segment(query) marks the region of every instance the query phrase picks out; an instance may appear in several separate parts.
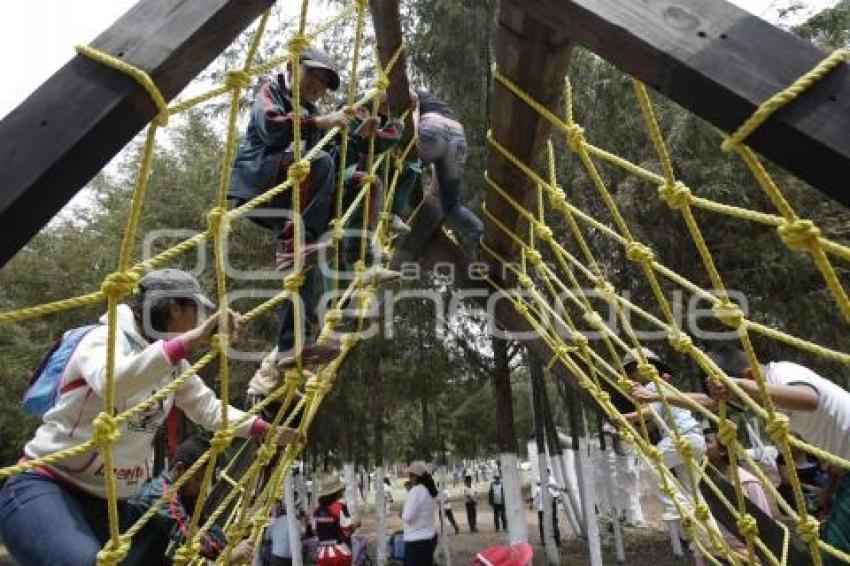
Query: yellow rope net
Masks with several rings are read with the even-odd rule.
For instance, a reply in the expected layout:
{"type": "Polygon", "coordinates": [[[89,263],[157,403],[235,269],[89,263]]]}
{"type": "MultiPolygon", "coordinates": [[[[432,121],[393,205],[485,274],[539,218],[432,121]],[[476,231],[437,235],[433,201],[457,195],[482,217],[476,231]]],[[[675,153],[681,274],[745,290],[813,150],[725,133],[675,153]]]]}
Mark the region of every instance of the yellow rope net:
{"type": "Polygon", "coordinates": [[[822,552],[848,562],[850,556],[819,539],[819,522],[807,512],[799,479],[793,466],[788,466],[797,512],[783,500],[765,474],[739,443],[736,426],[728,417],[726,402],[721,400],[713,413],[668,384],[662,384],[658,372],[642,352],[632,316],[666,333],[671,347],[685,355],[709,378],[723,383],[744,401],[747,410],[766,422],[766,431],[789,463],[791,445],[804,450],[829,464],[850,470],[850,462],[791,435],[788,417],[780,412],[766,393],[764,372],[753,371],[763,402],[747,396],[694,342],[680,326],[661,281],[711,303],[714,317],[734,330],[754,369],[761,367],[750,335],[755,333],[816,356],[846,365],[850,362],[849,355],[748,319],[729,295],[696,218],[696,208],[753,223],[775,227],[782,242],[791,250],[809,253],[845,320],[850,320],[850,301],[832,263],[833,258],[848,260],[849,247],[823,237],[814,222],[799,218],[759,160],[743,142],[770,115],[847,59],[847,51],[838,51],[781,93],[770,99],[730,138],[724,136],[723,149],[737,152],[780,214],[771,215],[699,197],[677,177],[645,86],[634,79],[636,103],[661,166],[660,175],[590,143],[574,119],[572,92],[568,78],[564,88],[565,111],[562,117],[531,97],[494,66],[493,75],[498,84],[529,105],[564,136],[566,147],[578,158],[611,219],[610,223],[591,216],[571,203],[566,191],[557,183],[555,146],[549,141],[547,170],[542,173],[520,159],[488,133],[489,147],[510,162],[538,188],[537,210],[529,210],[485,173],[487,184],[526,221],[528,233],[517,233],[487,209],[486,221],[494,225],[519,249],[519,263],[482,243],[485,252],[518,286],[507,289],[493,276],[488,281],[507,297],[552,350],[552,363],[561,362],[616,427],[622,440],[632,445],[658,475],[662,492],[672,498],[691,543],[711,562],[757,563],[756,549],[772,564],[785,564],[788,558],[789,532],[786,528],[782,548],[769,548],[759,536],[756,519],[746,512],[745,497],[737,471],[739,460],[754,473],[775,499],[780,509],[796,522],[798,535],[808,546],[814,564],[823,563],[822,552]],[[681,215],[713,288],[710,292],[660,263],[649,246],[636,239],[598,169],[598,163],[606,163],[658,188],[657,195],[673,212],[681,215]],[[643,380],[654,384],[660,396],[662,415],[650,409],[655,421],[671,438],[687,469],[687,482],[680,482],[663,463],[660,450],[649,441],[645,419],[641,411],[635,427],[613,405],[608,390],[616,390],[631,400],[635,384],[623,370],[622,355],[633,348],[638,354],[638,371],[643,380]],[[727,499],[706,471],[706,464],[695,457],[693,447],[673,422],[670,399],[675,398],[718,427],[720,440],[728,450],[734,502],[727,499]],[[606,276],[587,239],[592,232],[621,246],[651,290],[656,305],[643,307],[617,292],[606,276]],[[748,547],[744,556],[733,551],[725,541],[696,485],[708,485],[735,519],[748,547]],[[555,239],[546,215],[563,220],[571,233],[574,251],[555,239]],[[612,308],[621,331],[617,333],[605,323],[600,310],[612,308]],[[602,339],[592,342],[576,323],[575,314],[602,339]],[[648,312],[658,308],[661,318],[648,312]],[[543,252],[554,261],[545,262],[543,252]]]}
{"type": "MultiPolygon", "coordinates": [[[[301,356],[305,334],[297,295],[305,277],[302,223],[295,222],[295,264],[280,293],[243,315],[247,324],[293,297],[296,364],[284,374],[281,385],[238,422],[229,421],[227,412],[230,384],[229,333],[224,316],[209,351],[186,371],[142,403],[118,414],[114,412],[117,305],[134,292],[138,279],[147,272],[167,265],[181,255],[211,240],[214,248],[218,304],[228,304],[225,253],[231,223],[294,187],[308,176],[313,158],[341,133],[343,164],[348,140],[348,129],[332,128],[310,151],[302,152],[299,54],[311,45],[311,40],[346,18],[356,17],[356,31],[349,75],[358,77],[368,1],[356,0],[308,33],[307,24],[308,0],[302,1],[298,29],[288,43],[287,52],[260,65],[253,65],[271,13],[261,16],[239,68],[227,72],[224,84],[187,100],[168,106],[151,77],[143,70],[113,56],[87,46],[77,46],[78,53],[131,76],[147,91],[159,112],[148,128],[116,271],[107,277],[98,292],[0,314],[0,326],[106,301],[109,335],[106,383],[102,411],[94,422],[92,438],[70,449],[0,469],[0,479],[97,449],[104,455],[110,541],[98,555],[98,564],[118,564],[126,556],[133,538],[169,499],[196,473],[204,469],[203,483],[184,545],[175,554],[176,564],[200,563],[201,536],[216,523],[223,524],[228,543],[218,560],[228,562],[233,546],[248,536],[257,544],[267,522],[272,504],[282,496],[282,479],[303,448],[296,443],[285,447],[262,491],[257,489],[261,470],[269,465],[278,450],[275,434],[267,434],[255,460],[202,524],[198,523],[214,476],[217,462],[232,443],[235,428],[276,402],[281,404],[270,430],[281,424],[307,432],[346,357],[360,340],[357,334],[344,334],[339,355],[314,375],[304,371],[301,356]],[[210,450],[164,492],[161,498],[132,526],[120,533],[116,487],[113,469],[113,446],[120,438],[122,426],[171,394],[214,359],[218,358],[222,425],[212,438],[210,450]],[[167,126],[169,118],[225,94],[231,97],[217,198],[207,217],[209,228],[144,261],[132,264],[138,222],[142,212],[158,130],[167,126]],[[252,79],[288,62],[293,66],[294,160],[285,181],[243,205],[228,210],[227,194],[238,135],[237,127],[241,95],[252,79]],[[222,517],[235,501],[237,512],[222,517]]],[[[376,230],[381,248],[391,254],[388,224],[391,202],[403,163],[414,147],[411,142],[403,151],[392,149],[378,155],[371,137],[366,178],[352,204],[342,211],[343,176],[339,175],[334,242],[342,240],[342,228],[361,206],[364,231],[368,225],[370,195],[379,173],[386,182],[391,179],[376,230]]],[[[376,298],[377,281],[366,274],[367,248],[363,243],[355,269],[356,274],[325,319],[319,343],[328,343],[342,317],[340,306],[351,297],[356,297],[358,326],[376,298]]],[[[379,97],[389,85],[386,77],[401,51],[400,47],[387,68],[381,69],[377,84],[361,100],[354,100],[354,85],[348,90],[348,104],[353,109],[370,103],[376,111],[379,97]]],[[[299,191],[292,191],[293,212],[297,217],[305,203],[301,203],[299,191]]]]}
{"type": "MultiPolygon", "coordinates": [[[[795,519],[800,537],[808,544],[815,564],[822,564],[822,551],[847,561],[850,557],[819,540],[817,521],[807,513],[795,468],[789,466],[798,512],[787,505],[742,446],[722,401],[716,413],[695,404],[692,409],[719,426],[719,435],[729,452],[736,501],[724,499],[685,437],[673,426],[667,430],[687,467],[687,486],[663,465],[659,449],[650,443],[645,418],[633,427],[614,406],[605,387],[613,388],[629,397],[635,385],[622,370],[622,354],[640,345],[631,315],[667,333],[670,344],[712,378],[723,382],[744,400],[749,411],[767,422],[767,430],[789,463],[792,444],[847,470],[850,462],[790,436],[789,423],[765,394],[763,406],[745,395],[679,327],[661,280],[712,303],[715,317],[735,330],[754,367],[759,367],[750,334],[755,333],[835,362],[850,365],[849,355],[747,319],[727,293],[694,213],[702,210],[777,229],[780,238],[792,250],[810,254],[844,317],[850,320],[850,302],[832,264],[832,258],[850,259],[850,248],[822,236],[814,223],[798,216],[744,140],[769,115],[846,58],[844,53],[833,55],[790,94],[772,100],[723,145],[742,158],[777,209],[777,216],[701,198],[677,178],[645,87],[635,80],[635,95],[651,141],[661,163],[662,175],[645,169],[590,143],[573,117],[571,86],[565,85],[566,112],[561,117],[540,104],[494,67],[493,78],[549,120],[580,160],[613,221],[612,227],[574,206],[557,180],[555,147],[549,142],[547,170],[541,173],[521,161],[490,135],[489,145],[523,172],[538,188],[537,210],[528,210],[485,174],[488,185],[528,222],[528,233],[516,234],[486,209],[485,217],[517,244],[521,261],[517,265],[482,243],[485,253],[513,275],[519,286],[504,289],[494,277],[488,283],[506,296],[552,350],[552,361],[562,363],[617,428],[622,441],[633,445],[659,476],[662,490],[670,496],[694,545],[715,565],[720,557],[734,564],[755,563],[756,548],[775,566],[787,562],[788,532],[782,548],[768,548],[759,536],[754,518],[747,514],[736,470],[740,459],[756,474],[784,512],[795,519]],[[706,290],[658,262],[650,248],[635,238],[596,166],[603,161],[658,187],[658,197],[683,218],[715,291],[706,290]],[[590,230],[622,246],[652,289],[662,319],[615,291],[586,240],[590,230]],[[698,491],[699,482],[709,485],[736,519],[747,545],[746,556],[736,554],[728,545],[698,491]],[[623,330],[622,337],[606,326],[594,299],[582,291],[593,287],[614,311],[623,330]],[[564,220],[572,234],[575,251],[555,240],[546,215],[564,220]],[[579,330],[574,312],[602,337],[594,343],[579,330]],[[554,265],[544,261],[544,254],[554,259],[554,265]]],[[[218,560],[226,562],[234,545],[247,536],[257,542],[268,521],[271,504],[282,496],[282,478],[298,456],[301,445],[286,446],[263,489],[258,490],[260,472],[271,462],[278,448],[272,434],[266,436],[255,460],[203,524],[199,524],[205,496],[212,484],[217,461],[230,445],[238,422],[228,421],[227,402],[230,384],[229,333],[224,319],[211,351],[160,391],[135,407],[115,414],[114,352],[118,330],[116,308],[134,290],[140,276],[211,240],[214,246],[218,303],[228,304],[224,259],[230,224],[300,183],[309,173],[311,160],[341,131],[334,127],[311,150],[302,153],[300,120],[294,119],[295,157],[286,181],[239,207],[228,210],[226,196],[235,149],[240,96],[252,79],[288,61],[293,65],[295,113],[300,113],[298,57],[314,37],[345,18],[357,18],[350,77],[357,77],[368,1],[357,0],[308,34],[307,23],[308,0],[302,0],[298,30],[288,43],[288,52],[259,65],[253,65],[270,14],[261,17],[239,68],[227,72],[225,83],[201,95],[168,106],[146,72],[107,54],[82,45],[78,53],[132,76],[150,95],[159,113],[148,129],[117,268],[97,292],[0,314],[0,326],[107,301],[109,336],[106,385],[101,414],[95,419],[92,438],[75,447],[0,470],[0,479],[96,449],[104,454],[111,539],[98,556],[98,564],[118,564],[128,552],[134,536],[191,476],[205,468],[203,485],[184,545],[175,554],[177,564],[199,563],[200,538],[215,522],[223,522],[229,544],[218,560]],[[223,426],[214,436],[210,450],[132,526],[120,533],[112,449],[127,421],[166,397],[218,357],[223,426]],[[170,117],[225,94],[231,98],[217,199],[208,215],[209,228],[151,258],[133,264],[135,236],[144,201],[158,130],[167,126],[170,117]]],[[[360,338],[346,334],[338,357],[307,378],[299,356],[276,390],[248,412],[247,420],[275,402],[281,403],[272,425],[291,425],[306,434],[339,369],[360,338]]],[[[388,233],[389,211],[404,158],[412,151],[413,142],[396,155],[375,154],[373,138],[369,151],[367,180],[352,206],[342,210],[342,168],[338,180],[333,240],[340,243],[343,227],[361,203],[368,202],[377,174],[382,176],[387,193],[376,230],[383,248],[392,254],[388,233]]],[[[341,316],[339,305],[355,295],[361,317],[376,300],[376,282],[365,277],[367,247],[363,240],[353,280],[325,319],[319,342],[327,342],[341,316]]],[[[298,294],[306,268],[300,252],[303,227],[296,222],[295,267],[283,283],[283,291],[244,315],[247,324],[298,294]]],[[[664,416],[671,414],[670,396],[680,392],[661,382],[657,370],[640,353],[638,370],[660,392],[664,416]]],[[[354,100],[354,82],[348,90],[349,105],[377,104],[377,96],[387,88],[389,68],[383,68],[376,85],[362,100],[354,100]]],[[[296,353],[305,344],[299,302],[295,299],[296,353]]],[[[341,163],[345,163],[348,131],[342,134],[341,163]]],[[[298,191],[293,191],[293,213],[301,212],[298,191]]],[[[758,371],[755,376],[764,394],[765,377],[758,371]]]]}

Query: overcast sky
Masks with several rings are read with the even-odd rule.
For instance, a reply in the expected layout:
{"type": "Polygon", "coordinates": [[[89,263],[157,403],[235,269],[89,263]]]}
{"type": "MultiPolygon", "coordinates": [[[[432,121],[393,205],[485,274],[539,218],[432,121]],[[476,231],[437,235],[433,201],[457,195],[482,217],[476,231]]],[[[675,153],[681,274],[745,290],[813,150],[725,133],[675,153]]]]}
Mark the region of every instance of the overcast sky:
{"type": "MultiPolygon", "coordinates": [[[[22,2],[6,0],[0,4],[0,52],[5,54],[0,60],[0,116],[4,116],[67,61],[73,56],[74,44],[89,42],[134,4],[136,0],[29,0],[22,2]]],[[[775,20],[777,8],[788,5],[789,0],[732,0],[751,12],[770,20],[775,20]]],[[[802,0],[809,8],[810,13],[834,4],[838,0],[802,0]]],[[[289,0],[285,5],[295,10],[300,3],[289,0]]]]}

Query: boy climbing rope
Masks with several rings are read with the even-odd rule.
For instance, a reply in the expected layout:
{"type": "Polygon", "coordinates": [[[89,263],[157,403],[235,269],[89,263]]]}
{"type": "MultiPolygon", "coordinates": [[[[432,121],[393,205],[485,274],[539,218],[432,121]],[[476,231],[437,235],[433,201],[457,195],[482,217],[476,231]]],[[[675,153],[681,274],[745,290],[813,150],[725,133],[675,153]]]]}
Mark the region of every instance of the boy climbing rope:
{"type": "MultiPolygon", "coordinates": [[[[234,161],[228,196],[238,203],[247,202],[285,181],[294,159],[294,130],[293,65],[288,62],[285,74],[260,86],[254,102],[249,123],[240,149],[234,161]]],[[[302,254],[313,255],[327,243],[319,241],[327,230],[333,207],[334,175],[334,160],[326,151],[320,151],[311,162],[309,175],[300,185],[279,195],[262,207],[251,219],[274,232],[277,240],[276,267],[281,270],[292,268],[295,259],[294,221],[303,221],[305,241],[301,247],[302,254]],[[292,196],[296,189],[300,195],[301,219],[291,218],[292,196]]],[[[325,131],[336,126],[343,127],[351,121],[351,112],[345,108],[320,116],[315,105],[328,89],[336,91],[340,84],[340,78],[328,55],[316,48],[309,48],[300,55],[300,116],[302,155],[316,145],[325,131]]],[[[292,301],[286,301],[281,309],[278,348],[282,363],[294,360],[295,325],[292,301]]],[[[309,269],[300,290],[303,328],[314,322],[314,305],[313,296],[316,274],[309,269]]],[[[326,361],[338,354],[338,349],[330,345],[319,345],[308,335],[301,353],[305,361],[326,361]]]]}
{"type": "Polygon", "coordinates": [[[424,165],[433,165],[438,187],[440,204],[446,219],[446,226],[453,230],[468,249],[476,249],[483,231],[483,223],[473,212],[462,203],[464,170],[467,156],[467,144],[464,129],[449,105],[435,95],[424,89],[412,90],[410,92],[414,123],[417,132],[419,155],[424,165]]]}
{"type": "MultiPolygon", "coordinates": [[[[185,542],[191,520],[190,512],[194,507],[203,482],[204,467],[201,467],[178,491],[169,498],[167,505],[160,507],[154,516],[136,537],[128,559],[122,563],[126,566],[143,566],[169,563],[174,551],[185,542]]],[[[209,449],[209,444],[199,437],[190,437],[178,446],[169,469],[144,485],[127,503],[130,518],[133,522],[145,514],[173,483],[178,481],[209,449]]],[[[216,524],[200,537],[201,556],[210,559],[216,559],[227,544],[226,535],[216,524]]],[[[249,539],[245,539],[236,545],[230,555],[230,563],[239,563],[253,554],[253,542],[249,539]]]]}

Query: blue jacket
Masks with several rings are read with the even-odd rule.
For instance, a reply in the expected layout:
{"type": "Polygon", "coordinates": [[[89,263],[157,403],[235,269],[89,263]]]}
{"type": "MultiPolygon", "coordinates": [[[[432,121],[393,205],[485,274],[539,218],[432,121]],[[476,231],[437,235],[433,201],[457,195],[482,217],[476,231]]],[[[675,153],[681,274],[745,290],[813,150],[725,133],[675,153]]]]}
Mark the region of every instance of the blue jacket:
{"type": "MultiPolygon", "coordinates": [[[[286,89],[282,75],[278,75],[276,80],[261,84],[254,101],[249,124],[234,162],[228,196],[243,201],[251,200],[286,179],[286,168],[292,162],[294,109],[291,93],[286,89]]],[[[301,127],[301,136],[305,151],[313,147],[321,137],[322,131],[316,128],[315,119],[317,110],[315,106],[302,100],[301,127]]]]}

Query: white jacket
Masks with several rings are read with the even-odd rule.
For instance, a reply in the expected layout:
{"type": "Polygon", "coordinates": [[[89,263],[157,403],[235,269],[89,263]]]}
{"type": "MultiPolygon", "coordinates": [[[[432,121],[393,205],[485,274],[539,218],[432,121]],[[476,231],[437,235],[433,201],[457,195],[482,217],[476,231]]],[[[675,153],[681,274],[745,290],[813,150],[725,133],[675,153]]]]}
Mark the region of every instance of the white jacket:
{"type": "MultiPolygon", "coordinates": [[[[66,388],[54,407],[43,416],[43,422],[24,449],[26,458],[39,458],[82,443],[91,437],[93,420],[102,410],[106,376],[107,327],[105,314],[100,320],[104,325],[88,333],[69,360],[60,384],[66,388]]],[[[192,421],[209,430],[218,430],[221,422],[221,404],[216,394],[195,374],[173,393],[141,415],[121,425],[119,439],[113,444],[114,464],[119,499],[129,497],[152,475],[154,434],[175,405],[192,421]]],[[[118,324],[121,331],[116,344],[115,379],[115,415],[129,409],[168,384],[191,366],[184,359],[173,367],[164,352],[162,340],[150,344],[138,332],[131,308],[125,305],[118,305],[118,324]]],[[[47,466],[48,471],[92,494],[101,497],[106,497],[102,457],[98,449],[94,448],[81,455],[47,466]]],[[[237,436],[248,437],[254,420],[250,419],[235,430],[237,436]]],[[[244,417],[245,413],[230,406],[229,419],[233,423],[244,417]]]]}

